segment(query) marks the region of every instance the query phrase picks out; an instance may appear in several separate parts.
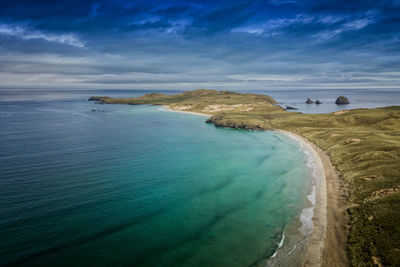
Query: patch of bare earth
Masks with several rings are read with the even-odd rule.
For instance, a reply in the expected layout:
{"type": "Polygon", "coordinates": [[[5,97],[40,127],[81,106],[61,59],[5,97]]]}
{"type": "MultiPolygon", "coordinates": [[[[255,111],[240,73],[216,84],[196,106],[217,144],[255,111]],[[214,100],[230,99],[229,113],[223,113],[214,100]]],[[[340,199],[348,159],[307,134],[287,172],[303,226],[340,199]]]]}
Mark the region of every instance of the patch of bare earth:
{"type": "Polygon", "coordinates": [[[338,115],[346,113],[350,111],[351,110],[341,110],[343,111],[338,111],[334,113],[334,115],[338,115]]]}
{"type": "Polygon", "coordinates": [[[384,265],[382,263],[381,259],[379,257],[373,256],[372,255],[372,259],[374,263],[375,264],[379,266],[379,267],[383,267],[384,265]]]}
{"type": "Polygon", "coordinates": [[[192,109],[194,107],[191,105],[184,105],[180,106],[171,106],[171,109],[176,110],[183,111],[192,109]]]}
{"type": "Polygon", "coordinates": [[[381,189],[372,193],[371,197],[368,198],[364,201],[369,201],[381,198],[395,193],[400,192],[400,185],[398,185],[396,186],[391,188],[387,188],[381,189]]]}
{"type": "Polygon", "coordinates": [[[359,138],[350,138],[346,140],[346,144],[352,143],[355,142],[359,142],[363,140],[359,138]]]}
{"type": "Polygon", "coordinates": [[[209,112],[214,113],[212,112],[227,111],[237,110],[244,111],[251,111],[253,108],[254,107],[250,104],[243,104],[229,105],[221,104],[219,105],[209,105],[203,109],[203,112],[207,113],[209,112]]]}
{"type": "Polygon", "coordinates": [[[370,175],[366,177],[363,178],[368,181],[369,181],[373,180],[377,178],[377,175],[370,175]]]}

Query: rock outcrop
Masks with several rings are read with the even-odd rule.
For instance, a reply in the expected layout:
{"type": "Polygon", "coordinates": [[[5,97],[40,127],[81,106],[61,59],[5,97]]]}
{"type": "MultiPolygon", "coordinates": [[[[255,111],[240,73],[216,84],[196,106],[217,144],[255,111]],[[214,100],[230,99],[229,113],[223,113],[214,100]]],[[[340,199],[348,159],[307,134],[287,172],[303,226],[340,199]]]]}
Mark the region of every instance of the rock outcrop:
{"type": "Polygon", "coordinates": [[[323,103],[318,100],[316,100],[315,104],[319,104],[318,105],[323,103]]]}
{"type": "Polygon", "coordinates": [[[216,116],[213,116],[206,120],[206,123],[211,123],[218,127],[224,127],[237,129],[256,130],[265,130],[262,125],[253,124],[245,122],[239,122],[231,120],[223,121],[225,120],[218,120],[216,116]]]}
{"type": "Polygon", "coordinates": [[[289,110],[297,110],[297,108],[290,106],[286,106],[286,109],[289,110]]]}
{"type": "Polygon", "coordinates": [[[335,102],[335,103],[339,105],[345,104],[349,104],[350,103],[348,99],[347,98],[343,96],[338,96],[335,102]]]}
{"type": "Polygon", "coordinates": [[[307,104],[311,104],[314,103],[310,98],[306,98],[308,99],[304,102],[307,104]]]}
{"type": "Polygon", "coordinates": [[[93,96],[89,98],[88,101],[103,101],[105,99],[111,99],[110,97],[102,96],[93,96]]]}

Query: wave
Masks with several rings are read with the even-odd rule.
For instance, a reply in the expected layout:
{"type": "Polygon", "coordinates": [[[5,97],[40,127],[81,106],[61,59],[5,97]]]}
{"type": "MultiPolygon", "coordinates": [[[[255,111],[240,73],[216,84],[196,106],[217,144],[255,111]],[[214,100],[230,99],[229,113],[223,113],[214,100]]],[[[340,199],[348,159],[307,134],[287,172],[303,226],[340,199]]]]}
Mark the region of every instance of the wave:
{"type": "Polygon", "coordinates": [[[302,234],[306,236],[310,236],[312,232],[314,225],[312,219],[314,215],[315,197],[315,186],[314,186],[311,194],[307,196],[308,200],[312,203],[312,206],[310,207],[303,208],[301,213],[300,216],[300,220],[302,224],[302,225],[299,229],[302,234]]]}
{"type": "Polygon", "coordinates": [[[291,250],[286,254],[289,255],[290,255],[295,249],[297,245],[296,243],[291,250]]]}
{"type": "Polygon", "coordinates": [[[300,220],[302,224],[302,225],[299,229],[302,234],[306,236],[308,236],[311,234],[314,225],[312,220],[314,207],[308,207],[303,209],[300,216],[300,220]]]}
{"type": "Polygon", "coordinates": [[[287,261],[282,258],[285,258],[296,252],[299,248],[300,244],[300,250],[304,249],[302,244],[308,240],[311,236],[314,226],[313,218],[314,216],[314,211],[316,203],[316,183],[318,176],[318,172],[317,165],[314,158],[312,151],[310,151],[307,145],[292,136],[288,135],[291,138],[296,141],[297,145],[303,152],[306,157],[305,164],[310,171],[311,185],[311,191],[306,197],[308,202],[305,206],[301,211],[299,218],[301,225],[297,230],[300,234],[305,236],[297,241],[293,240],[289,240],[287,243],[290,247],[282,249],[282,253],[278,252],[283,245],[285,236],[283,234],[282,239],[278,244],[278,247],[272,256],[270,256],[271,262],[267,265],[273,266],[282,260],[285,262],[287,261]]]}
{"type": "Polygon", "coordinates": [[[307,196],[307,200],[310,202],[311,206],[303,208],[300,215],[300,220],[302,225],[299,229],[302,234],[308,237],[310,236],[314,226],[312,219],[314,215],[314,210],[316,202],[316,187],[317,171],[317,167],[315,163],[314,158],[310,152],[303,143],[298,141],[299,146],[302,148],[307,158],[307,162],[306,164],[309,169],[311,169],[312,187],[311,193],[307,196]]]}
{"type": "Polygon", "coordinates": [[[277,245],[278,247],[274,253],[271,257],[272,258],[274,258],[276,256],[279,249],[280,248],[282,247],[285,239],[285,233],[283,230],[282,237],[279,243],[277,243],[277,245]]]}
{"type": "Polygon", "coordinates": [[[281,241],[278,243],[278,248],[281,248],[283,244],[285,237],[285,233],[283,232],[281,241]]]}

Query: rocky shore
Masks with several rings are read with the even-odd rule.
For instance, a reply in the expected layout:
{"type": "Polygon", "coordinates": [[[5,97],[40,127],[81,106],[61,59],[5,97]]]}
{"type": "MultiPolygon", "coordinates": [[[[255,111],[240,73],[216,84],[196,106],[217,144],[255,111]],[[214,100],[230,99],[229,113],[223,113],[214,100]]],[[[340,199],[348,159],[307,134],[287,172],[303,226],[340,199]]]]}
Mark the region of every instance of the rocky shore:
{"type": "Polygon", "coordinates": [[[218,127],[224,127],[237,129],[254,130],[265,130],[262,125],[255,125],[244,122],[230,121],[226,121],[220,120],[219,121],[218,116],[213,116],[206,120],[206,123],[211,123],[218,127]]]}

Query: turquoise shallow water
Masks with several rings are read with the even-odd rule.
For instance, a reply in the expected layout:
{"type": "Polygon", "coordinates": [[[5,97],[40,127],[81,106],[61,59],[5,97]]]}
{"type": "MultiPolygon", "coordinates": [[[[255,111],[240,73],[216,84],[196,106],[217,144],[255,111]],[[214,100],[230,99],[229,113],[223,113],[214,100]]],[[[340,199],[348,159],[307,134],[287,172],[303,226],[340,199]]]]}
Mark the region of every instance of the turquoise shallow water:
{"type": "Polygon", "coordinates": [[[0,264],[77,266],[134,265],[153,266],[168,265],[191,266],[246,266],[273,255],[286,227],[297,220],[302,208],[307,205],[306,197],[310,190],[309,170],[306,166],[307,158],[295,141],[279,133],[246,131],[217,128],[204,123],[206,117],[164,111],[161,107],[117,105],[95,105],[80,97],[72,99],[61,99],[31,102],[25,101],[0,103],[0,237],[0,264]]]}

